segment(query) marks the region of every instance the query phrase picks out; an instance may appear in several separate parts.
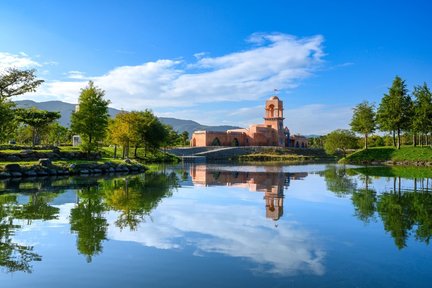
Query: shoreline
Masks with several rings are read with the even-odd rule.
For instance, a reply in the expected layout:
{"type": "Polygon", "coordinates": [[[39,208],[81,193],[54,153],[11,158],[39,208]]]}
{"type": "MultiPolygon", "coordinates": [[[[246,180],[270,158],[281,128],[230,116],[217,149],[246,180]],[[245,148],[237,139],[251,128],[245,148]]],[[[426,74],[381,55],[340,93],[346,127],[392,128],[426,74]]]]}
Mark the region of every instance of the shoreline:
{"type": "Polygon", "coordinates": [[[101,175],[119,173],[131,174],[144,172],[148,170],[147,166],[137,163],[133,163],[130,161],[125,161],[122,163],[109,162],[99,163],[96,162],[82,163],[77,164],[73,163],[67,165],[53,165],[49,159],[40,159],[38,164],[29,166],[20,164],[21,162],[5,164],[2,170],[0,167],[0,179],[17,178],[30,178],[35,177],[58,176],[93,175],[101,175]]]}

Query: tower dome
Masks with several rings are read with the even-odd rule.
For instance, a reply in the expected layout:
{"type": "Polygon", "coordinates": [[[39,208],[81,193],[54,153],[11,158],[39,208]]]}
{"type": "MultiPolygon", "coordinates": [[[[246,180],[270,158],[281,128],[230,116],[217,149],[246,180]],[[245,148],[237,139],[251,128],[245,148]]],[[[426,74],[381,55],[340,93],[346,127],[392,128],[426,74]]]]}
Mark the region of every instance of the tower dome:
{"type": "Polygon", "coordinates": [[[273,96],[268,99],[270,100],[278,100],[280,99],[276,96],[273,96]]]}

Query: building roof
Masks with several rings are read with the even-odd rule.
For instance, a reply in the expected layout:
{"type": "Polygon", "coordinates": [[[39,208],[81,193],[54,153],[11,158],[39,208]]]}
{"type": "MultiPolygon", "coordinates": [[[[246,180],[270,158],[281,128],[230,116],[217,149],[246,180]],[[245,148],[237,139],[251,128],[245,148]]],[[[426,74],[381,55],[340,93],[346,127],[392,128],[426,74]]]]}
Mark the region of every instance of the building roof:
{"type": "Polygon", "coordinates": [[[272,96],[272,98],[271,96],[269,100],[278,100],[280,99],[276,96],[272,96]]]}

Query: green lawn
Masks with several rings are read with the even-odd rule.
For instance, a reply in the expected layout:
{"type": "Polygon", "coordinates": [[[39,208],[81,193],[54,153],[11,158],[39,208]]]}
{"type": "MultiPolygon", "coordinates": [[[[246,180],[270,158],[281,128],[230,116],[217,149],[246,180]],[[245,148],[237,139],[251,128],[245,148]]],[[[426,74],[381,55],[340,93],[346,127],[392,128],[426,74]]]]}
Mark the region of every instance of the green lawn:
{"type": "Polygon", "coordinates": [[[419,147],[405,146],[398,150],[393,147],[374,147],[367,150],[361,150],[353,153],[342,159],[341,158],[341,162],[346,163],[361,163],[367,161],[367,162],[378,161],[432,161],[432,147],[419,147]]]}

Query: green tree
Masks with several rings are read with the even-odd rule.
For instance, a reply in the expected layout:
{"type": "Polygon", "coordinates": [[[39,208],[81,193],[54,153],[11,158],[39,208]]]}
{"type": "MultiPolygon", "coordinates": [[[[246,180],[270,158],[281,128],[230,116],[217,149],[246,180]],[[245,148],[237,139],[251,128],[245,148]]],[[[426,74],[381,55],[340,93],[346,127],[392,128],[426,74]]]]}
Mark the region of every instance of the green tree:
{"type": "Polygon", "coordinates": [[[396,76],[393,82],[392,86],[389,90],[388,94],[385,94],[381,101],[377,113],[377,121],[381,131],[390,131],[397,134],[397,148],[400,149],[401,141],[401,131],[410,129],[412,112],[412,102],[407,90],[405,82],[398,76],[396,76]]]}
{"type": "Polygon", "coordinates": [[[375,118],[374,105],[364,101],[356,106],[353,110],[354,110],[353,116],[350,125],[353,131],[364,135],[364,146],[366,150],[368,147],[368,135],[374,132],[376,127],[375,118]]]}
{"type": "Polygon", "coordinates": [[[30,92],[34,92],[38,86],[44,82],[44,80],[37,79],[35,74],[36,70],[32,69],[28,70],[21,70],[14,68],[10,68],[1,73],[0,74],[0,103],[7,98],[24,94],[30,92]]]}
{"type": "Polygon", "coordinates": [[[104,91],[96,87],[92,81],[90,81],[87,87],[81,90],[77,111],[72,113],[71,122],[71,130],[80,135],[83,141],[83,149],[89,153],[92,151],[97,150],[97,142],[104,139],[107,129],[109,116],[108,111],[109,100],[104,100],[104,91]]]}
{"type": "Polygon", "coordinates": [[[347,130],[341,129],[333,131],[326,136],[324,146],[326,153],[330,154],[334,154],[338,151],[342,151],[345,158],[347,149],[352,149],[357,148],[357,139],[353,132],[347,130]]]}
{"type": "MultiPolygon", "coordinates": [[[[426,83],[421,86],[414,86],[413,96],[415,97],[414,104],[414,113],[412,126],[414,134],[413,137],[413,145],[416,146],[416,140],[415,133],[423,133],[426,137],[426,141],[428,133],[432,132],[432,94],[428,87],[426,83]]],[[[423,142],[420,143],[423,144],[423,142]]],[[[428,143],[425,144],[428,145],[428,143]]]]}
{"type": "Polygon", "coordinates": [[[0,143],[5,141],[9,139],[13,133],[16,127],[16,124],[14,120],[14,112],[12,108],[15,106],[14,103],[8,100],[2,101],[0,99],[0,143]]]}
{"type": "Polygon", "coordinates": [[[35,70],[22,70],[11,68],[0,73],[0,142],[4,141],[10,137],[15,128],[13,107],[16,105],[11,100],[12,97],[24,94],[28,92],[34,92],[39,85],[45,81],[36,79],[35,70]]]}
{"type": "Polygon", "coordinates": [[[60,118],[61,116],[59,112],[53,112],[42,110],[37,109],[33,107],[31,108],[20,108],[15,110],[16,116],[17,121],[25,124],[31,127],[32,131],[32,146],[36,145],[40,139],[41,135],[40,135],[44,128],[45,128],[51,123],[60,118]]]}
{"type": "Polygon", "coordinates": [[[63,143],[70,143],[72,137],[72,133],[71,132],[68,128],[61,125],[57,122],[55,122],[47,126],[48,134],[47,132],[46,142],[50,144],[58,146],[63,143]]]}
{"type": "Polygon", "coordinates": [[[158,148],[166,141],[169,132],[166,128],[153,113],[149,110],[144,110],[146,111],[139,112],[139,120],[136,127],[136,131],[139,141],[144,145],[145,156],[149,148],[153,150],[158,148]]]}

